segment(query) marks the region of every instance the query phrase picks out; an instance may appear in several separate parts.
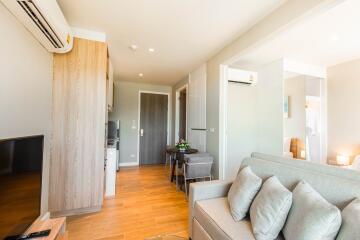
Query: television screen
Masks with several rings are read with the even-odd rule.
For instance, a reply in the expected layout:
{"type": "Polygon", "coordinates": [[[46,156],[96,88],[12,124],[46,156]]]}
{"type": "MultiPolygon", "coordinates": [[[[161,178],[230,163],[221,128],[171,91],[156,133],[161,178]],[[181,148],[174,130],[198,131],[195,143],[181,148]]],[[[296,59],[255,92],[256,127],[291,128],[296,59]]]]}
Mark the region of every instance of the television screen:
{"type": "Polygon", "coordinates": [[[43,149],[43,136],[34,136],[15,139],[0,140],[0,240],[8,236],[19,235],[25,231],[40,214],[41,184],[42,169],[43,149]]]}

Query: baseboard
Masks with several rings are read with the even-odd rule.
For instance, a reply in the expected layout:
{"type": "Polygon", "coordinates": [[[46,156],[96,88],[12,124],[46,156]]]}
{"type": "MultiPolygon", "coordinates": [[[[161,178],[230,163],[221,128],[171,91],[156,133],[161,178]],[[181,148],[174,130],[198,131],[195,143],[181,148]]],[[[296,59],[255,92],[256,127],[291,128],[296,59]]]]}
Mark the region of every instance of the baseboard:
{"type": "Polygon", "coordinates": [[[119,166],[122,167],[139,166],[138,165],[138,163],[136,162],[127,162],[123,163],[120,163],[119,166]]]}
{"type": "Polygon", "coordinates": [[[50,214],[51,218],[61,217],[65,217],[69,216],[78,215],[84,214],[97,212],[101,211],[101,206],[97,206],[93,207],[87,208],[74,209],[61,211],[55,212],[51,212],[50,214]]]}

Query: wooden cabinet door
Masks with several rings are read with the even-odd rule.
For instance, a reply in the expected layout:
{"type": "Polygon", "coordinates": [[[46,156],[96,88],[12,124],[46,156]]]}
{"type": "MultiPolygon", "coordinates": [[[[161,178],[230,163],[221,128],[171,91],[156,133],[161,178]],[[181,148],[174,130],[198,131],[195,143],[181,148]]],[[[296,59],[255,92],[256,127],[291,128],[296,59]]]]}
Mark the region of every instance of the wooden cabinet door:
{"type": "Polygon", "coordinates": [[[104,162],[105,121],[106,101],[106,75],[107,47],[105,43],[81,39],[74,39],[74,48],[67,54],[54,54],[53,93],[53,135],[51,153],[49,208],[52,215],[69,215],[84,212],[99,210],[102,204],[103,194],[104,162]]]}

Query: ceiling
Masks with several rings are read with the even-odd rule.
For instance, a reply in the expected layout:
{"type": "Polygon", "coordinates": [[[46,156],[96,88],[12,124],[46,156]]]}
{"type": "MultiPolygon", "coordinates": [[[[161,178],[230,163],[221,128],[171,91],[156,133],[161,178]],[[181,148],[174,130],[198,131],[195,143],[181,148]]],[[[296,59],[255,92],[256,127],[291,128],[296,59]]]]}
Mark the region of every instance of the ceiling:
{"type": "Polygon", "coordinates": [[[360,17],[359,11],[360,7],[360,0],[346,0],[319,15],[306,20],[299,24],[269,40],[243,55],[240,58],[233,66],[239,67],[250,68],[283,58],[287,58],[308,64],[327,67],[358,58],[360,58],[360,33],[359,29],[360,17]]]}
{"type": "Polygon", "coordinates": [[[71,26],[106,33],[109,47],[110,57],[115,69],[115,80],[140,82],[173,85],[187,74],[207,60],[269,13],[286,1],[283,0],[169,0],[57,0],[71,26]],[[135,43],[139,48],[134,52],[128,47],[135,43]],[[148,52],[149,47],[156,50],[152,53],[148,52]],[[139,77],[139,73],[143,73],[143,77],[139,77]]]}

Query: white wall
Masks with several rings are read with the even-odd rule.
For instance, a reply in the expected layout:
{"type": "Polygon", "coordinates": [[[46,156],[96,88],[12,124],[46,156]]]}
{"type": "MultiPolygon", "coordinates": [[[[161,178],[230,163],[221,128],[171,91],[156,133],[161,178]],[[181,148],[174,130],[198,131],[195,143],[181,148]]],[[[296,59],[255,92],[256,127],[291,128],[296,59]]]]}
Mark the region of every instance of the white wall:
{"type": "Polygon", "coordinates": [[[331,161],[335,160],[337,154],[353,156],[360,154],[360,93],[360,60],[356,60],[344,63],[328,68],[328,159],[331,161]]]}
{"type": "Polygon", "coordinates": [[[48,208],[48,189],[50,154],[51,120],[52,92],[52,54],[48,53],[32,36],[6,9],[1,3],[0,5],[0,27],[1,31],[0,46],[0,111],[1,115],[0,120],[0,139],[12,138],[35,135],[44,135],[43,176],[41,213],[44,214],[48,208]]]}
{"type": "MultiPolygon", "coordinates": [[[[138,154],[138,135],[139,125],[138,127],[139,114],[138,110],[139,104],[139,90],[146,91],[161,92],[170,93],[169,101],[171,102],[172,96],[171,97],[172,89],[170,86],[156,85],[145,84],[128,82],[124,82],[116,81],[114,89],[114,105],[113,112],[109,116],[109,120],[120,120],[120,164],[124,165],[133,165],[137,164],[138,154]]],[[[171,114],[172,110],[168,109],[170,117],[171,119],[171,114]]],[[[171,122],[170,118],[170,128],[171,130],[171,122]]]]}
{"type": "Polygon", "coordinates": [[[257,94],[257,118],[259,122],[258,139],[258,151],[264,153],[281,156],[283,153],[283,73],[284,75],[283,66],[283,60],[279,60],[261,67],[258,71],[258,76],[259,80],[257,85],[258,89],[257,94]]]}
{"type": "Polygon", "coordinates": [[[249,157],[252,152],[259,152],[281,156],[283,152],[283,61],[279,60],[260,67],[256,71],[258,74],[258,83],[252,87],[235,84],[228,84],[227,93],[227,113],[226,160],[224,164],[225,171],[224,178],[234,178],[244,157],[249,157]]]}
{"type": "Polygon", "coordinates": [[[225,166],[226,178],[230,179],[234,178],[244,157],[248,157],[252,152],[257,150],[257,136],[258,124],[256,111],[255,107],[256,103],[257,90],[256,86],[246,86],[234,83],[228,83],[227,99],[228,103],[227,116],[227,156],[225,166]]]}

